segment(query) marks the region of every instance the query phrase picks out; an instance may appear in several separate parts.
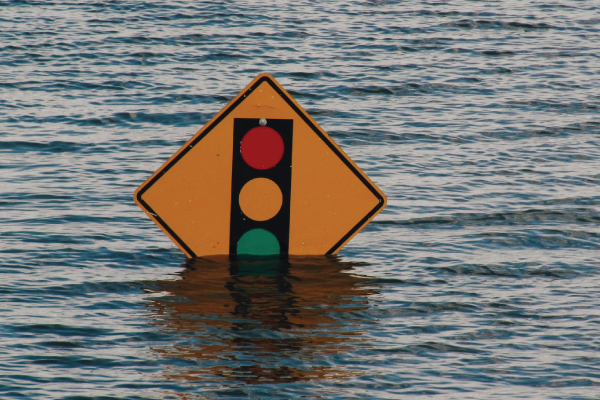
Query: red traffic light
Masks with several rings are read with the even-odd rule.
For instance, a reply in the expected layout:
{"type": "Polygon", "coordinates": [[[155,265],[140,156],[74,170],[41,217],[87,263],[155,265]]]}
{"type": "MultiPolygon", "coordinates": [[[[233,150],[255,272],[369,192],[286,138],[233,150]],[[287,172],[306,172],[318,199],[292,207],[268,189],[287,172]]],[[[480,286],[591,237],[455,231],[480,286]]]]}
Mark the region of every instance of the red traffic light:
{"type": "Polygon", "coordinates": [[[253,168],[260,170],[270,169],[279,163],[284,153],[284,142],[280,134],[272,128],[265,126],[259,126],[248,131],[244,136],[241,142],[241,155],[245,162],[253,168]]]}

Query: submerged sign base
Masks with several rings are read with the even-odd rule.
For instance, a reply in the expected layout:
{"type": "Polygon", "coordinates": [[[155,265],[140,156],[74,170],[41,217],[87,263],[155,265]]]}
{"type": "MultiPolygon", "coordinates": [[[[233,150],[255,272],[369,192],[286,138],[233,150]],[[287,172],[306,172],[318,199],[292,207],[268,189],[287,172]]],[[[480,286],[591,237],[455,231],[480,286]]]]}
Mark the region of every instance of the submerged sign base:
{"type": "Polygon", "coordinates": [[[279,84],[271,75],[260,74],[135,191],[134,200],[189,258],[221,254],[276,255],[314,255],[335,254],[386,206],[386,197],[379,189],[279,84]]]}

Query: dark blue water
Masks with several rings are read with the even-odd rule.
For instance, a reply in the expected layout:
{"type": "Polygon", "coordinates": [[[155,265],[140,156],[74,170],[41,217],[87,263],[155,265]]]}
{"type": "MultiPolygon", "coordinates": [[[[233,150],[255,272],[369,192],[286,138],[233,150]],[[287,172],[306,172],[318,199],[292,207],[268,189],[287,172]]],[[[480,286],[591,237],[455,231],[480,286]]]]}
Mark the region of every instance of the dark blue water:
{"type": "Polygon", "coordinates": [[[121,1],[0,1],[0,399],[378,399],[419,398],[502,399],[600,399],[600,4],[596,1],[464,1],[250,2],[121,1]],[[388,195],[388,207],[335,257],[239,263],[186,259],[132,201],[133,190],[260,72],[270,72],[388,195]]]}

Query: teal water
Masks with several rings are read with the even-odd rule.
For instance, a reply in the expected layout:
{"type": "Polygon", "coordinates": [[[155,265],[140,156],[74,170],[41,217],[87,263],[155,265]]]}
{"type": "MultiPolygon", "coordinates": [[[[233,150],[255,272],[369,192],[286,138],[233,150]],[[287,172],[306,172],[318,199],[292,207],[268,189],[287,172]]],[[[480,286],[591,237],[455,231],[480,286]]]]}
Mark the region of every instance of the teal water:
{"type": "Polygon", "coordinates": [[[475,1],[239,2],[163,1],[0,1],[0,399],[390,399],[419,398],[502,399],[600,399],[600,192],[600,85],[600,7],[596,1],[475,1]],[[260,72],[270,72],[359,165],[388,196],[388,207],[334,258],[242,262],[187,260],[133,202],[132,191],[260,72]]]}

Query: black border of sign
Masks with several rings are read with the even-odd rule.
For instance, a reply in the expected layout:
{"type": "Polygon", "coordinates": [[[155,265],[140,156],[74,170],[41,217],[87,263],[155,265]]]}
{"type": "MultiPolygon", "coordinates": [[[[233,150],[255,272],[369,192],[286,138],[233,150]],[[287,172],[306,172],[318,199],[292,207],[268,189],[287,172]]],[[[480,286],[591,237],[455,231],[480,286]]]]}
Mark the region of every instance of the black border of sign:
{"type": "Polygon", "coordinates": [[[218,118],[211,124],[197,137],[182,150],[177,156],[161,169],[159,173],[143,187],[137,192],[137,200],[169,233],[194,259],[198,257],[175,233],[153,210],[142,198],[143,194],[190,150],[195,145],[209,133],[242,102],[246,99],[247,95],[264,82],[268,83],[304,121],[328,146],[377,198],[380,202],[347,233],[329,250],[327,251],[326,255],[332,254],[350,237],[358,230],[378,211],[384,206],[384,199],[371,183],[365,178],[349,160],[333,143],[331,139],[323,134],[308,117],[273,81],[269,76],[263,76],[256,81],[253,85],[230,106],[220,114],[218,118]]]}

